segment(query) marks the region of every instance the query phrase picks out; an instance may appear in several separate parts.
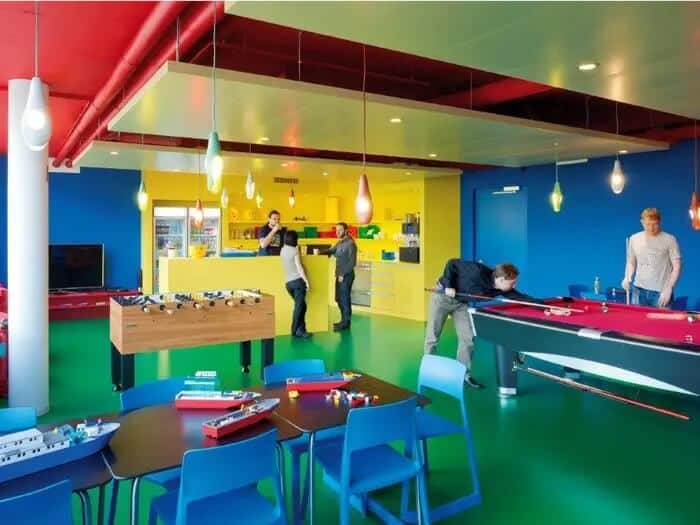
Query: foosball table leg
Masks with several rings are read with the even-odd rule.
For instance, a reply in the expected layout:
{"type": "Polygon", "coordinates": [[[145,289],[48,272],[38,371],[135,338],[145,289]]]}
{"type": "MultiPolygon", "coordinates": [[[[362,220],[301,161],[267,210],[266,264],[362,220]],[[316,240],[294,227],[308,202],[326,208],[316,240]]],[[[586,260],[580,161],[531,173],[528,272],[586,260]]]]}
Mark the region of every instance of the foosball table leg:
{"type": "Polygon", "coordinates": [[[125,355],[121,354],[113,344],[111,344],[111,366],[113,389],[116,391],[122,391],[133,387],[135,382],[134,358],[134,354],[125,355]]]}
{"type": "Polygon", "coordinates": [[[268,339],[261,339],[262,357],[261,376],[264,381],[264,370],[266,366],[273,364],[274,360],[274,338],[268,339]]]}
{"type": "Polygon", "coordinates": [[[251,358],[251,341],[240,341],[240,360],[242,372],[247,374],[250,370],[251,358]]]}

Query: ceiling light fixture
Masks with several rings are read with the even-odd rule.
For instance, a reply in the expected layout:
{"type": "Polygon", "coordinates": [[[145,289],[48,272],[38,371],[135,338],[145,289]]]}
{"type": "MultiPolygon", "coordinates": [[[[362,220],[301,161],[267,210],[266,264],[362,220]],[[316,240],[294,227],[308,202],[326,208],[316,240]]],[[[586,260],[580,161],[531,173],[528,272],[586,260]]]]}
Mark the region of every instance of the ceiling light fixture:
{"type": "Polygon", "coordinates": [[[21,125],[22,135],[26,146],[32,151],[41,151],[46,147],[50,139],[52,130],[52,120],[44,92],[44,86],[38,75],[39,26],[39,2],[35,1],[35,34],[34,57],[34,75],[30,82],[26,105],[22,116],[21,125]]]}
{"type": "Polygon", "coordinates": [[[255,195],[255,182],[252,174],[252,170],[248,170],[245,186],[245,192],[247,200],[252,200],[255,195]]]}
{"type": "Polygon", "coordinates": [[[117,151],[110,151],[110,155],[114,156],[118,156],[119,154],[119,152],[117,151]]]}
{"type": "Polygon", "coordinates": [[[259,142],[268,142],[270,140],[269,137],[265,136],[264,136],[259,139],[259,142]]]}
{"type": "MultiPolygon", "coordinates": [[[[614,194],[620,194],[624,189],[626,181],[626,178],[621,166],[619,158],[619,151],[615,158],[613,169],[610,176],[610,182],[611,188],[614,194]]],[[[619,121],[618,102],[615,103],[616,127],[616,135],[619,135],[619,121]]]]}
{"type": "Polygon", "coordinates": [[[700,230],[700,198],[698,195],[698,147],[697,124],[697,119],[694,123],[694,190],[691,195],[691,200],[689,209],[689,213],[691,221],[691,225],[694,230],[700,230]]]}
{"type": "Polygon", "coordinates": [[[221,154],[221,147],[218,133],[216,129],[216,14],[217,5],[215,0],[212,3],[214,12],[213,27],[213,51],[212,84],[211,96],[212,108],[212,128],[209,135],[205,160],[205,170],[207,174],[207,188],[209,192],[214,193],[221,191],[222,180],[223,162],[221,154]]]}
{"type": "MultiPolygon", "coordinates": [[[[142,212],[146,210],[148,203],[149,197],[145,186],[143,170],[141,170],[141,178],[139,187],[137,193],[136,197],[138,209],[142,212]]],[[[143,148],[143,135],[141,135],[141,151],[143,148]]]]}
{"type": "Polygon", "coordinates": [[[434,158],[438,157],[437,156],[437,154],[435,153],[431,153],[430,152],[429,157],[434,158]]]}
{"type": "Polygon", "coordinates": [[[597,69],[598,65],[598,63],[592,62],[579,63],[578,68],[581,71],[588,72],[597,69]]]}
{"type": "Polygon", "coordinates": [[[402,122],[402,119],[399,117],[393,117],[390,119],[390,123],[392,123],[397,124],[402,122]]]}
{"type": "Polygon", "coordinates": [[[555,213],[559,213],[563,202],[563,196],[560,185],[558,175],[558,168],[559,164],[558,159],[558,143],[554,142],[555,150],[555,183],[552,191],[550,194],[550,203],[552,208],[555,213]]]}
{"type": "Polygon", "coordinates": [[[373,205],[366,170],[366,68],[366,47],[363,45],[363,80],[362,84],[363,110],[363,144],[362,167],[362,172],[359,179],[358,191],[355,203],[355,208],[356,216],[360,224],[365,225],[370,223],[373,213],[373,205]]]}

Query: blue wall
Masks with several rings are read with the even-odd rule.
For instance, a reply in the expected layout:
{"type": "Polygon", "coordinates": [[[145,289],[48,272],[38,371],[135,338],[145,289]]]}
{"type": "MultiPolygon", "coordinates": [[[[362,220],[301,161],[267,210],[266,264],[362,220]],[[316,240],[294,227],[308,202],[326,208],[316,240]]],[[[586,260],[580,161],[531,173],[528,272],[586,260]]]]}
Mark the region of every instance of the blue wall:
{"type": "MultiPolygon", "coordinates": [[[[134,199],[140,176],[139,171],[129,170],[83,168],[79,174],[61,173],[50,173],[49,184],[49,242],[58,244],[85,243],[103,243],[105,251],[105,286],[110,287],[136,288],[138,271],[140,266],[140,215],[134,199]]],[[[0,159],[0,256],[0,282],[7,283],[7,158],[3,155],[0,159]]]]}
{"type": "Polygon", "coordinates": [[[689,295],[689,308],[700,309],[700,232],[691,229],[687,211],[693,182],[693,142],[687,141],[676,145],[668,151],[620,156],[628,184],[621,195],[613,195],[608,180],[614,158],[595,159],[583,164],[559,167],[559,173],[564,199],[561,213],[555,214],[547,202],[554,182],[554,165],[547,165],[513,169],[504,168],[484,171],[465,171],[461,178],[461,256],[466,259],[473,260],[474,232],[474,190],[481,188],[497,188],[507,185],[519,185],[527,188],[528,201],[527,224],[528,254],[528,293],[541,296],[565,295],[569,284],[576,283],[592,285],[595,275],[600,276],[602,287],[618,286],[624,275],[625,238],[641,229],[638,217],[644,207],[658,207],[662,214],[662,229],[676,236],[682,252],[683,271],[675,290],[675,296],[689,295]]]}

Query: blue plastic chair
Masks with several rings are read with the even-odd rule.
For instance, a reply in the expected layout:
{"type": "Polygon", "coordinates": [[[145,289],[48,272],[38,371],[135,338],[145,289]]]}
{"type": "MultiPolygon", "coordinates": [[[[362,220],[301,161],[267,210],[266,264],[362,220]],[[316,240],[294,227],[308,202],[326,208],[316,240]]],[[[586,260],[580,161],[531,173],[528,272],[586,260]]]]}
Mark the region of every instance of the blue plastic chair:
{"type": "Polygon", "coordinates": [[[36,426],[37,422],[35,409],[30,407],[16,407],[12,408],[6,408],[0,409],[0,434],[15,432],[31,428],[36,426]]]}
{"type": "MultiPolygon", "coordinates": [[[[154,381],[137,386],[122,392],[120,396],[122,415],[142,408],[155,405],[173,403],[177,393],[183,390],[185,386],[185,377],[180,377],[154,381]]],[[[174,468],[144,476],[143,479],[167,489],[172,489],[178,486],[180,475],[180,468],[174,468]]],[[[119,484],[118,480],[112,480],[112,487],[108,523],[113,525],[116,511],[119,484]]],[[[133,513],[138,516],[138,498],[135,498],[133,513]]]]}
{"type": "Polygon", "coordinates": [[[329,486],[339,493],[340,503],[340,525],[348,525],[350,521],[350,504],[365,514],[367,509],[386,523],[399,523],[398,519],[377,501],[368,496],[371,492],[398,484],[403,484],[401,508],[407,508],[408,482],[412,479],[416,480],[417,507],[424,525],[430,525],[430,520],[423,464],[417,441],[416,428],[417,397],[412,397],[406,400],[384,405],[355,408],[349,411],[344,438],[330,441],[316,449],[315,458],[324,470],[325,479],[329,486]],[[403,442],[403,453],[397,451],[390,443],[403,442]]]}
{"type": "MultiPolygon", "coordinates": [[[[306,433],[298,437],[284,442],[283,447],[289,451],[291,457],[292,475],[292,489],[291,494],[293,523],[297,525],[303,523],[308,503],[308,475],[304,479],[304,493],[301,497],[301,458],[303,454],[308,452],[310,436],[306,433]]],[[[263,379],[266,387],[277,384],[285,383],[287,378],[294,377],[302,377],[326,372],[325,363],[319,359],[299,359],[268,365],[263,369],[263,379]]],[[[343,434],[343,426],[319,432],[316,437],[316,443],[322,443],[324,439],[334,438],[343,434]]]]}
{"type": "Polygon", "coordinates": [[[286,515],[281,481],[277,465],[276,451],[277,430],[273,429],[255,437],[225,445],[186,451],[183,457],[181,482],[178,490],[173,490],[152,500],[148,524],[155,525],[159,517],[165,524],[186,525],[207,523],[268,524],[281,525],[286,524],[286,515]],[[256,490],[257,483],[271,478],[273,482],[276,500],[274,504],[256,490]]]}
{"type": "Polygon", "coordinates": [[[18,496],[0,500],[0,514],[2,523],[29,525],[73,525],[71,505],[72,488],[70,480],[65,480],[35,491],[18,496]]]}
{"type": "MultiPolygon", "coordinates": [[[[466,408],[463,380],[466,370],[465,365],[454,359],[433,355],[425,355],[422,360],[419,373],[418,390],[420,394],[426,394],[428,389],[440,392],[458,401],[461,422],[456,423],[435,414],[426,408],[419,409],[417,413],[417,435],[421,445],[426,466],[428,470],[428,453],[427,440],[431,438],[459,434],[463,434],[469,462],[472,492],[430,510],[431,519],[436,522],[481,503],[481,495],[475,453],[466,408]]],[[[416,513],[411,511],[406,507],[402,509],[402,518],[406,521],[413,523],[417,521],[416,513]]],[[[401,501],[408,501],[405,497],[401,501]]]]}

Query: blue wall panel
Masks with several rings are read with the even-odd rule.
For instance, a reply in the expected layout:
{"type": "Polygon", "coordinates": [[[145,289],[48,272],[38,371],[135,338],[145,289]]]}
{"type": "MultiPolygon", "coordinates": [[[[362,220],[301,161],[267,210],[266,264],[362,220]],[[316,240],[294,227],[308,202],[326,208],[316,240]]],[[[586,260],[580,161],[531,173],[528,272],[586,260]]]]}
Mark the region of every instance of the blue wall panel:
{"type": "Polygon", "coordinates": [[[510,185],[519,185],[527,189],[528,199],[527,233],[528,245],[528,293],[544,296],[567,294],[569,284],[578,283],[592,285],[596,275],[600,276],[603,287],[618,286],[623,277],[626,237],[640,230],[639,216],[644,207],[658,207],[662,214],[662,228],[677,237],[681,248],[684,268],[675,295],[689,295],[689,308],[700,308],[700,232],[691,229],[688,217],[688,209],[693,177],[693,142],[688,140],[667,151],[621,156],[623,168],[627,176],[627,186],[621,195],[613,195],[608,180],[614,158],[595,159],[583,164],[560,167],[559,171],[564,200],[561,212],[555,215],[547,201],[554,182],[554,165],[547,165],[515,169],[500,169],[464,172],[461,179],[462,258],[472,259],[474,242],[474,198],[475,190],[510,185]]]}

